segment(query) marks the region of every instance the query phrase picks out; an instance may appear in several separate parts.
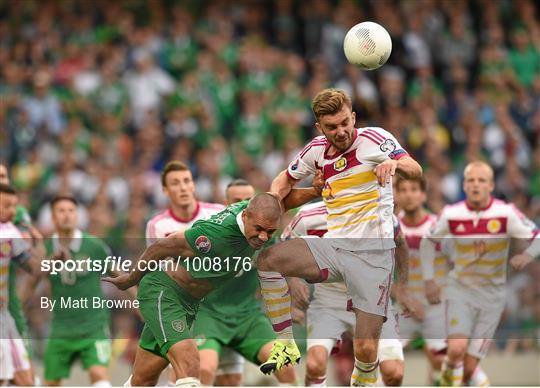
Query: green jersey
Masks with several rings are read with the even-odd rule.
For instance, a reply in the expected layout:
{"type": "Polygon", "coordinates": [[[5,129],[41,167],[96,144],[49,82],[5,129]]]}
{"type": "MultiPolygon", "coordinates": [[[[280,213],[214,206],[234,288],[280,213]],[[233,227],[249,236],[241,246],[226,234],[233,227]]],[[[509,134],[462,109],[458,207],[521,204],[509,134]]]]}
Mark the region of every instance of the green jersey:
{"type": "Polygon", "coordinates": [[[243,201],[231,205],[207,219],[196,221],[191,228],[185,231],[185,238],[189,245],[198,256],[184,260],[183,265],[190,273],[194,279],[205,279],[213,283],[214,287],[221,286],[226,281],[232,278],[242,271],[251,269],[252,265],[251,260],[256,250],[249,245],[244,235],[244,226],[241,216],[243,210],[247,207],[248,201],[243,201]]]}
{"type": "Polygon", "coordinates": [[[16,206],[16,211],[13,223],[15,224],[15,226],[19,227],[23,224],[31,224],[31,218],[29,213],[26,208],[20,205],[16,206]]]}
{"type": "Polygon", "coordinates": [[[245,320],[245,317],[261,311],[261,306],[256,297],[256,292],[259,284],[258,275],[254,268],[249,271],[239,273],[237,276],[225,282],[222,286],[208,294],[201,303],[200,310],[207,310],[213,314],[211,315],[224,321],[232,321],[236,322],[245,320]]]}
{"type": "MultiPolygon", "coordinates": [[[[227,322],[237,322],[244,321],[247,317],[262,311],[262,306],[256,295],[259,284],[258,275],[254,266],[244,269],[233,278],[224,283],[221,287],[208,294],[201,303],[200,309],[205,310],[213,316],[227,322]]],[[[276,243],[275,238],[271,238],[263,247],[268,248],[276,243]]]]}
{"type": "MultiPolygon", "coordinates": [[[[64,270],[56,274],[48,274],[51,286],[51,298],[54,304],[50,338],[108,338],[109,332],[109,313],[107,309],[102,307],[100,302],[103,298],[100,279],[101,271],[88,271],[87,265],[80,265],[73,271],[64,270]]],[[[75,235],[71,242],[69,249],[71,254],[70,259],[76,262],[85,261],[89,258],[91,262],[91,269],[103,266],[106,257],[110,255],[109,248],[99,239],[76,229],[75,235]],[[99,260],[103,263],[93,263],[99,260]]],[[[54,236],[46,241],[47,256],[53,255],[58,249],[58,238],[54,236]]]]}

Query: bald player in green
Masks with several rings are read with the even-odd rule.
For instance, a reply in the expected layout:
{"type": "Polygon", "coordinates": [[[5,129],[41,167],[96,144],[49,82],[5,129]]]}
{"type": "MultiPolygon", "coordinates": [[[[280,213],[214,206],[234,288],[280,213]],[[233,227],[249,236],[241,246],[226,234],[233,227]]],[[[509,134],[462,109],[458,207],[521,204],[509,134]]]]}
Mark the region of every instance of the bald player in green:
{"type": "Polygon", "coordinates": [[[230,205],[225,209],[205,220],[200,220],[184,232],[175,233],[150,245],[135,264],[133,272],[114,278],[103,278],[123,290],[139,283],[138,298],[145,323],[131,376],[126,385],[140,386],[155,385],[161,372],[171,362],[177,379],[176,386],[199,386],[200,362],[196,343],[193,338],[192,329],[201,300],[213,290],[222,286],[242,271],[252,266],[249,260],[272,236],[279,226],[282,209],[281,203],[273,194],[261,193],[251,199],[230,205]],[[179,266],[163,271],[154,271],[145,276],[144,270],[148,265],[170,257],[181,258],[179,266]],[[208,268],[196,265],[197,259],[203,262],[208,258],[212,260],[212,265],[208,268]],[[241,265],[236,265],[236,257],[242,258],[241,265]]]}

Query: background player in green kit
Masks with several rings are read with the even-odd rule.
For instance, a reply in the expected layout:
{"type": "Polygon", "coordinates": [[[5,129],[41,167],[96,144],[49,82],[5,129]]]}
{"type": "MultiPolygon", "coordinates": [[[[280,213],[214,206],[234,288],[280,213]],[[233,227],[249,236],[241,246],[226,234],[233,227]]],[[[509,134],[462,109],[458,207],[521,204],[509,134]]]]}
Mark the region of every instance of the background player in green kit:
{"type": "Polygon", "coordinates": [[[183,232],[177,232],[157,241],[147,248],[140,258],[132,272],[116,278],[104,278],[121,289],[126,289],[140,282],[138,294],[140,309],[145,321],[133,369],[133,374],[127,383],[135,386],[148,385],[155,385],[161,372],[170,361],[177,377],[176,386],[199,386],[200,365],[198,352],[191,330],[201,298],[242,271],[252,269],[250,259],[271,237],[278,227],[282,211],[280,202],[272,194],[264,193],[255,196],[249,202],[245,201],[233,204],[206,220],[199,220],[190,228],[183,232]],[[144,269],[151,263],[168,257],[182,257],[182,265],[167,272],[155,271],[144,277],[144,269]],[[212,257],[212,266],[209,268],[197,267],[197,257],[201,260],[212,257]]]}
{"type": "MultiPolygon", "coordinates": [[[[86,298],[90,301],[95,297],[103,298],[100,279],[101,271],[62,271],[56,274],[48,274],[51,287],[51,299],[56,302],[53,312],[50,332],[44,356],[45,379],[47,385],[60,385],[61,379],[69,377],[72,364],[76,359],[80,359],[82,365],[88,372],[92,386],[110,386],[108,368],[111,352],[109,326],[109,310],[102,308],[94,308],[89,301],[87,308],[79,308],[74,304],[61,306],[62,297],[65,302],[69,296],[72,301],[86,298]]],[[[77,229],[77,201],[72,196],[58,196],[51,201],[52,218],[55,228],[54,236],[46,241],[47,256],[62,259],[104,261],[110,254],[109,248],[99,239],[77,229]]]]}
{"type": "MultiPolygon", "coordinates": [[[[256,297],[256,292],[259,285],[257,272],[253,269],[249,271],[243,271],[234,278],[227,281],[223,286],[209,294],[201,303],[194,326],[194,334],[197,341],[200,355],[200,372],[202,385],[235,386],[242,386],[242,376],[244,361],[242,357],[258,365],[269,356],[275,336],[269,320],[256,297]]],[[[238,179],[228,185],[226,192],[227,205],[252,198],[255,194],[255,190],[247,181],[238,179]]],[[[295,383],[296,378],[293,366],[289,366],[276,373],[276,377],[280,383],[295,383]]]]}

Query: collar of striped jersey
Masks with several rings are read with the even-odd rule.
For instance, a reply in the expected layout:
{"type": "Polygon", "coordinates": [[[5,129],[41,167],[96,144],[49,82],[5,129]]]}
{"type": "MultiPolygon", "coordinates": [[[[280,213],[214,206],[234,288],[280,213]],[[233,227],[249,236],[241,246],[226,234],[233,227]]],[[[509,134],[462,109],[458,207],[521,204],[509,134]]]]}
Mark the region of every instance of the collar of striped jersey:
{"type": "MultiPolygon", "coordinates": [[[[82,239],[83,235],[81,230],[77,229],[75,229],[72,239],[69,246],[70,251],[74,252],[78,252],[80,249],[82,243],[82,239]]],[[[54,233],[52,236],[53,247],[55,251],[59,249],[60,248],[59,243],[59,238],[58,233],[54,233]]]]}
{"type": "Polygon", "coordinates": [[[245,236],[245,227],[244,223],[242,219],[242,216],[243,212],[241,212],[237,214],[236,219],[238,226],[242,234],[245,236]]]}
{"type": "Polygon", "coordinates": [[[472,207],[470,203],[466,200],[465,201],[466,207],[467,205],[468,210],[477,212],[484,211],[490,208],[494,201],[494,197],[490,195],[490,199],[487,205],[481,208],[476,208],[472,207]]]}

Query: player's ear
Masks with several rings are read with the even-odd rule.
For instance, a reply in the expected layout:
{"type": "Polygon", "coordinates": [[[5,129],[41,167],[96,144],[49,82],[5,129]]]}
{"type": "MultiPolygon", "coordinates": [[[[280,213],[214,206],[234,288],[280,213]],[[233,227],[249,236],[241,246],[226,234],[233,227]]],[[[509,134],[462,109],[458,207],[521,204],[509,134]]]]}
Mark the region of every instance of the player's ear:
{"type": "Polygon", "coordinates": [[[320,124],[317,120],[315,123],[315,126],[317,130],[318,130],[320,134],[324,134],[324,133],[320,124]]]}
{"type": "Polygon", "coordinates": [[[356,115],[354,111],[352,111],[352,116],[351,114],[352,118],[352,121],[353,127],[356,123],[356,115]]]}

